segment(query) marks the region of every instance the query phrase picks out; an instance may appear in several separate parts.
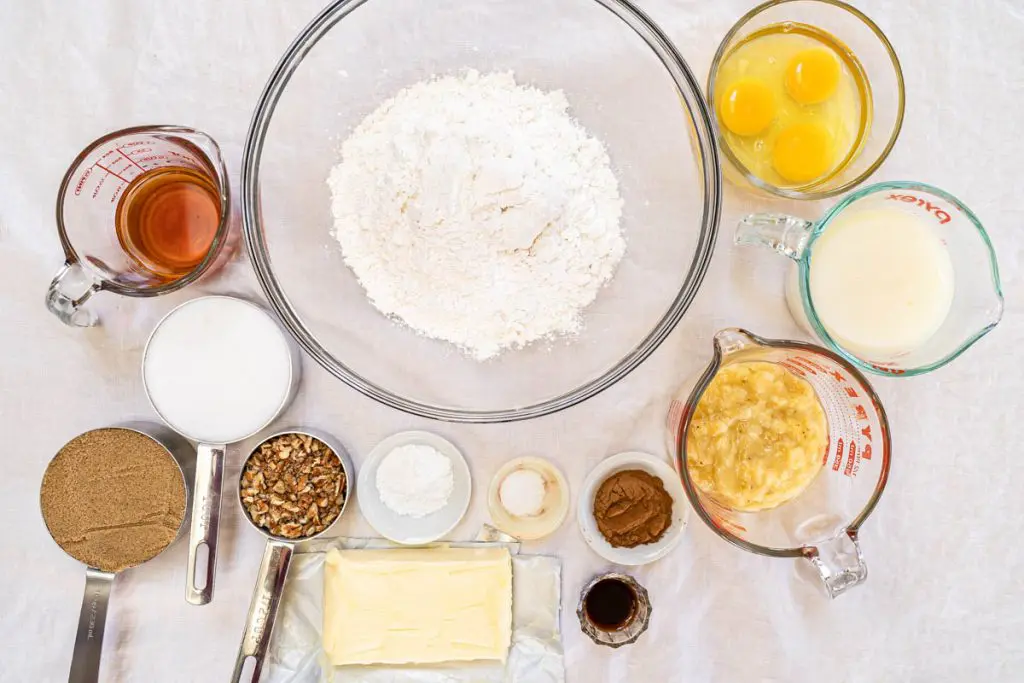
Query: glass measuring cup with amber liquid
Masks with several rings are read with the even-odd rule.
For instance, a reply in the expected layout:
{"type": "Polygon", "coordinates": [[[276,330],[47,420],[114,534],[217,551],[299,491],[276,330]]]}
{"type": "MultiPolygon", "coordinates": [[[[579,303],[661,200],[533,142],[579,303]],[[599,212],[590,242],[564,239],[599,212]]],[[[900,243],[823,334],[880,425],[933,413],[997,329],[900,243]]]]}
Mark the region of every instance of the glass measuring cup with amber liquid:
{"type": "Polygon", "coordinates": [[[141,271],[150,273],[156,277],[174,280],[190,272],[202,262],[214,241],[220,221],[220,204],[217,186],[207,174],[188,167],[173,166],[144,172],[128,186],[119,200],[115,216],[115,227],[118,240],[125,253],[141,271]]]}
{"type": "Polygon", "coordinates": [[[105,290],[132,297],[152,297],[183,288],[228,259],[238,238],[232,234],[228,223],[229,193],[226,170],[216,143],[205,134],[186,128],[167,126],[149,126],[120,130],[95,141],[80,154],[66,173],[58,193],[56,219],[66,261],[47,290],[46,305],[62,322],[75,326],[95,325],[98,316],[82,306],[95,292],[105,290]]]}

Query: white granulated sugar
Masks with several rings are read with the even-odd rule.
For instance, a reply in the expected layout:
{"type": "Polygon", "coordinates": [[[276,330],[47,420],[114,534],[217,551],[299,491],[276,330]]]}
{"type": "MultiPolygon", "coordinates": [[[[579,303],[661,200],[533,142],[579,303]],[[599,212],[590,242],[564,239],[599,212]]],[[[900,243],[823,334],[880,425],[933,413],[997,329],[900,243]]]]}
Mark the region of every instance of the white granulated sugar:
{"type": "Polygon", "coordinates": [[[393,449],[381,460],[376,473],[375,482],[381,501],[396,514],[419,518],[436,512],[447,504],[454,489],[454,478],[452,462],[448,457],[431,446],[423,444],[409,444],[393,449]]]}
{"type": "Polygon", "coordinates": [[[398,93],[362,121],[343,144],[341,161],[327,179],[333,195],[334,234],[345,258],[376,308],[426,336],[452,342],[482,360],[542,338],[578,333],[582,312],[613,274],[626,249],[620,225],[623,204],[604,144],[592,137],[567,113],[568,103],[562,91],[546,92],[516,83],[511,73],[481,74],[473,71],[418,83],[398,93]]]}

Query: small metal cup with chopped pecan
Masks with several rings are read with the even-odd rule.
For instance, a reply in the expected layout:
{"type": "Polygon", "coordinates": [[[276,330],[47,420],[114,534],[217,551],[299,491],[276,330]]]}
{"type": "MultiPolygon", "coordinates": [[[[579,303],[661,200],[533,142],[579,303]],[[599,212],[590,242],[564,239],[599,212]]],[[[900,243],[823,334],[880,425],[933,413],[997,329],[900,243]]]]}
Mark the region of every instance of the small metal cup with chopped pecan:
{"type": "Polygon", "coordinates": [[[269,644],[281,595],[296,543],[310,540],[327,532],[344,512],[355,486],[354,469],[346,452],[334,438],[317,431],[306,429],[290,429],[270,436],[255,448],[244,463],[239,481],[239,502],[248,521],[268,539],[235,667],[233,681],[240,681],[247,658],[254,657],[255,665],[251,670],[251,681],[258,681],[269,644]]]}

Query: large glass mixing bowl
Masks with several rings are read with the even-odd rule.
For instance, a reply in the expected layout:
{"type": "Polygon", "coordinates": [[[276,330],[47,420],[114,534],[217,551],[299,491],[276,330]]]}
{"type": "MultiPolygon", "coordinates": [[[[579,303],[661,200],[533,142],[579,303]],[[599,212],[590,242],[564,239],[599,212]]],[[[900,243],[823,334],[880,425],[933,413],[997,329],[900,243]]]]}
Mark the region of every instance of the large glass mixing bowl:
{"type": "Polygon", "coordinates": [[[573,406],[613,385],[644,361],[673,330],[697,292],[712,256],[721,205],[721,173],[712,122],[695,78],[675,47],[652,21],[626,0],[338,0],[321,12],[286,50],[257,104],[243,153],[242,208],[247,246],[260,283],[268,299],[296,340],[317,362],[348,385],[386,405],[421,416],[459,422],[503,422],[537,417],[573,406]],[[325,180],[340,156],[340,143],[367,114],[401,89],[437,74],[455,73],[468,68],[484,72],[513,71],[519,82],[566,93],[574,118],[606,145],[624,198],[623,225],[628,250],[614,278],[585,311],[579,336],[530,345],[484,362],[476,361],[448,343],[426,338],[381,314],[370,304],[332,235],[331,195],[325,180]]]}

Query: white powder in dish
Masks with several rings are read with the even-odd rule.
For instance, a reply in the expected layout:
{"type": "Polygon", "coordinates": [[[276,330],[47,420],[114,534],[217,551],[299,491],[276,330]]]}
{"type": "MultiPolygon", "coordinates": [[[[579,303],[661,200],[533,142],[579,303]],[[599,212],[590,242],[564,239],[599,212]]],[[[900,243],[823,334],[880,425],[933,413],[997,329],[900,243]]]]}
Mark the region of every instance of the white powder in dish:
{"type": "Polygon", "coordinates": [[[501,482],[499,488],[499,496],[501,504],[510,515],[517,517],[532,517],[543,513],[546,490],[546,484],[543,475],[531,469],[517,469],[508,474],[501,482]]]}
{"type": "Polygon", "coordinates": [[[382,502],[396,514],[418,518],[437,512],[447,504],[454,488],[453,466],[449,458],[431,446],[423,444],[408,444],[394,449],[381,460],[376,473],[375,484],[382,502]]]}
{"type": "Polygon", "coordinates": [[[347,265],[354,271],[374,307],[427,336],[452,342],[480,360],[539,339],[579,332],[582,312],[613,274],[626,249],[620,225],[623,204],[606,149],[567,113],[569,106],[563,91],[546,92],[516,83],[511,73],[480,74],[470,70],[462,75],[436,78],[404,89],[365,118],[342,145],[342,158],[329,175],[335,233],[347,265]]]}

